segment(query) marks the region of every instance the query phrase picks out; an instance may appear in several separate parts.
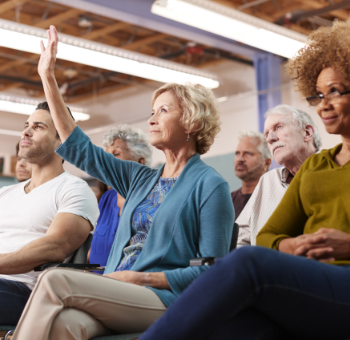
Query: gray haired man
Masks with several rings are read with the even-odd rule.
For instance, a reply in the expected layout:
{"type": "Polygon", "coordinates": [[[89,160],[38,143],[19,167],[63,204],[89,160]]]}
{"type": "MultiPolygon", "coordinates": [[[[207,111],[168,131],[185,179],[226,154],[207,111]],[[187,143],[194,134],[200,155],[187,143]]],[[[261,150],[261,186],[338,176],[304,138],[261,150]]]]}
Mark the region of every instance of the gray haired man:
{"type": "Polygon", "coordinates": [[[267,112],[266,117],[264,133],[273,157],[278,164],[283,165],[283,167],[275,169],[262,176],[252,196],[239,217],[236,221],[240,227],[238,241],[238,246],[249,245],[255,245],[257,234],[265,224],[278,205],[293,178],[305,160],[320,149],[321,145],[321,138],[317,127],[311,117],[306,113],[291,106],[285,105],[279,105],[267,112]]]}
{"type": "Polygon", "coordinates": [[[242,181],[242,187],[231,193],[231,195],[235,211],[236,220],[247,203],[255,188],[259,181],[260,177],[268,171],[271,163],[271,155],[265,138],[262,133],[253,131],[241,131],[239,134],[239,143],[235,151],[234,168],[236,176],[242,181]]]}

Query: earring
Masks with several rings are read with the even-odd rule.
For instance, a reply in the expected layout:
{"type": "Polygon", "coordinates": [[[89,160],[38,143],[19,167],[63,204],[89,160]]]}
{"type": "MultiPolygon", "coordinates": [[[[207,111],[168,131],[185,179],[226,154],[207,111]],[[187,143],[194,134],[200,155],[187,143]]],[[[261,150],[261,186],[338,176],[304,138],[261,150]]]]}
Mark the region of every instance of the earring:
{"type": "Polygon", "coordinates": [[[190,134],[188,134],[187,138],[187,142],[191,141],[190,140],[190,134]]]}

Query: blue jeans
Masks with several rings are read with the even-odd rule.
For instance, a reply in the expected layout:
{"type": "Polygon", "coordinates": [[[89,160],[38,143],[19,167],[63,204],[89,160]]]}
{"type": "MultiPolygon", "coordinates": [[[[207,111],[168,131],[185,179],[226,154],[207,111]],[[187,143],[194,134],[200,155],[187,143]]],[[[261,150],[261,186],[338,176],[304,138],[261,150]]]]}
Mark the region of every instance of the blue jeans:
{"type": "Polygon", "coordinates": [[[28,299],[30,295],[31,291],[26,285],[22,283],[0,278],[0,325],[9,325],[7,326],[17,325],[23,310],[28,299]]]}
{"type": "Polygon", "coordinates": [[[173,340],[200,339],[221,340],[232,339],[237,340],[308,339],[319,339],[342,340],[350,338],[350,267],[325,264],[317,261],[282,253],[262,247],[243,247],[232,252],[219,261],[192,283],[169,308],[164,315],[141,336],[138,340],[153,340],[162,339],[173,340]]]}

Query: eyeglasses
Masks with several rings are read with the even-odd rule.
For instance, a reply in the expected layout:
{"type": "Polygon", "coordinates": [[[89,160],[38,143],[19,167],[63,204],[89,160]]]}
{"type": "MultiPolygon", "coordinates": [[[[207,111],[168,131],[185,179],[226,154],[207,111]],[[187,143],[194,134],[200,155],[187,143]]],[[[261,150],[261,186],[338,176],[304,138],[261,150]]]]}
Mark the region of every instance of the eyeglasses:
{"type": "Polygon", "coordinates": [[[313,96],[307,97],[306,99],[310,106],[317,106],[321,103],[322,99],[325,99],[327,103],[334,104],[339,103],[341,100],[341,98],[343,95],[350,94],[350,91],[342,92],[336,90],[326,95],[320,94],[313,96]]]}

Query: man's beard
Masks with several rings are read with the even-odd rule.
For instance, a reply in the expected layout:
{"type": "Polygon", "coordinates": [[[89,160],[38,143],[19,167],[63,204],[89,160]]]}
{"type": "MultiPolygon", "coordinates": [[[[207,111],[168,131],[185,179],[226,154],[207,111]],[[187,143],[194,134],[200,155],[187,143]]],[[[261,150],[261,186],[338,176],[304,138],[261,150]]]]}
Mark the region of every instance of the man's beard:
{"type": "Polygon", "coordinates": [[[236,172],[236,176],[240,179],[245,182],[249,182],[258,180],[262,175],[265,172],[263,164],[260,163],[256,165],[256,166],[249,170],[241,174],[239,173],[237,174],[236,172]]]}
{"type": "Polygon", "coordinates": [[[30,148],[27,147],[22,149],[20,146],[20,148],[18,156],[21,157],[30,163],[35,164],[46,164],[50,162],[54,154],[53,149],[48,146],[47,145],[45,149],[40,145],[36,145],[34,141],[33,144],[30,148]]]}

